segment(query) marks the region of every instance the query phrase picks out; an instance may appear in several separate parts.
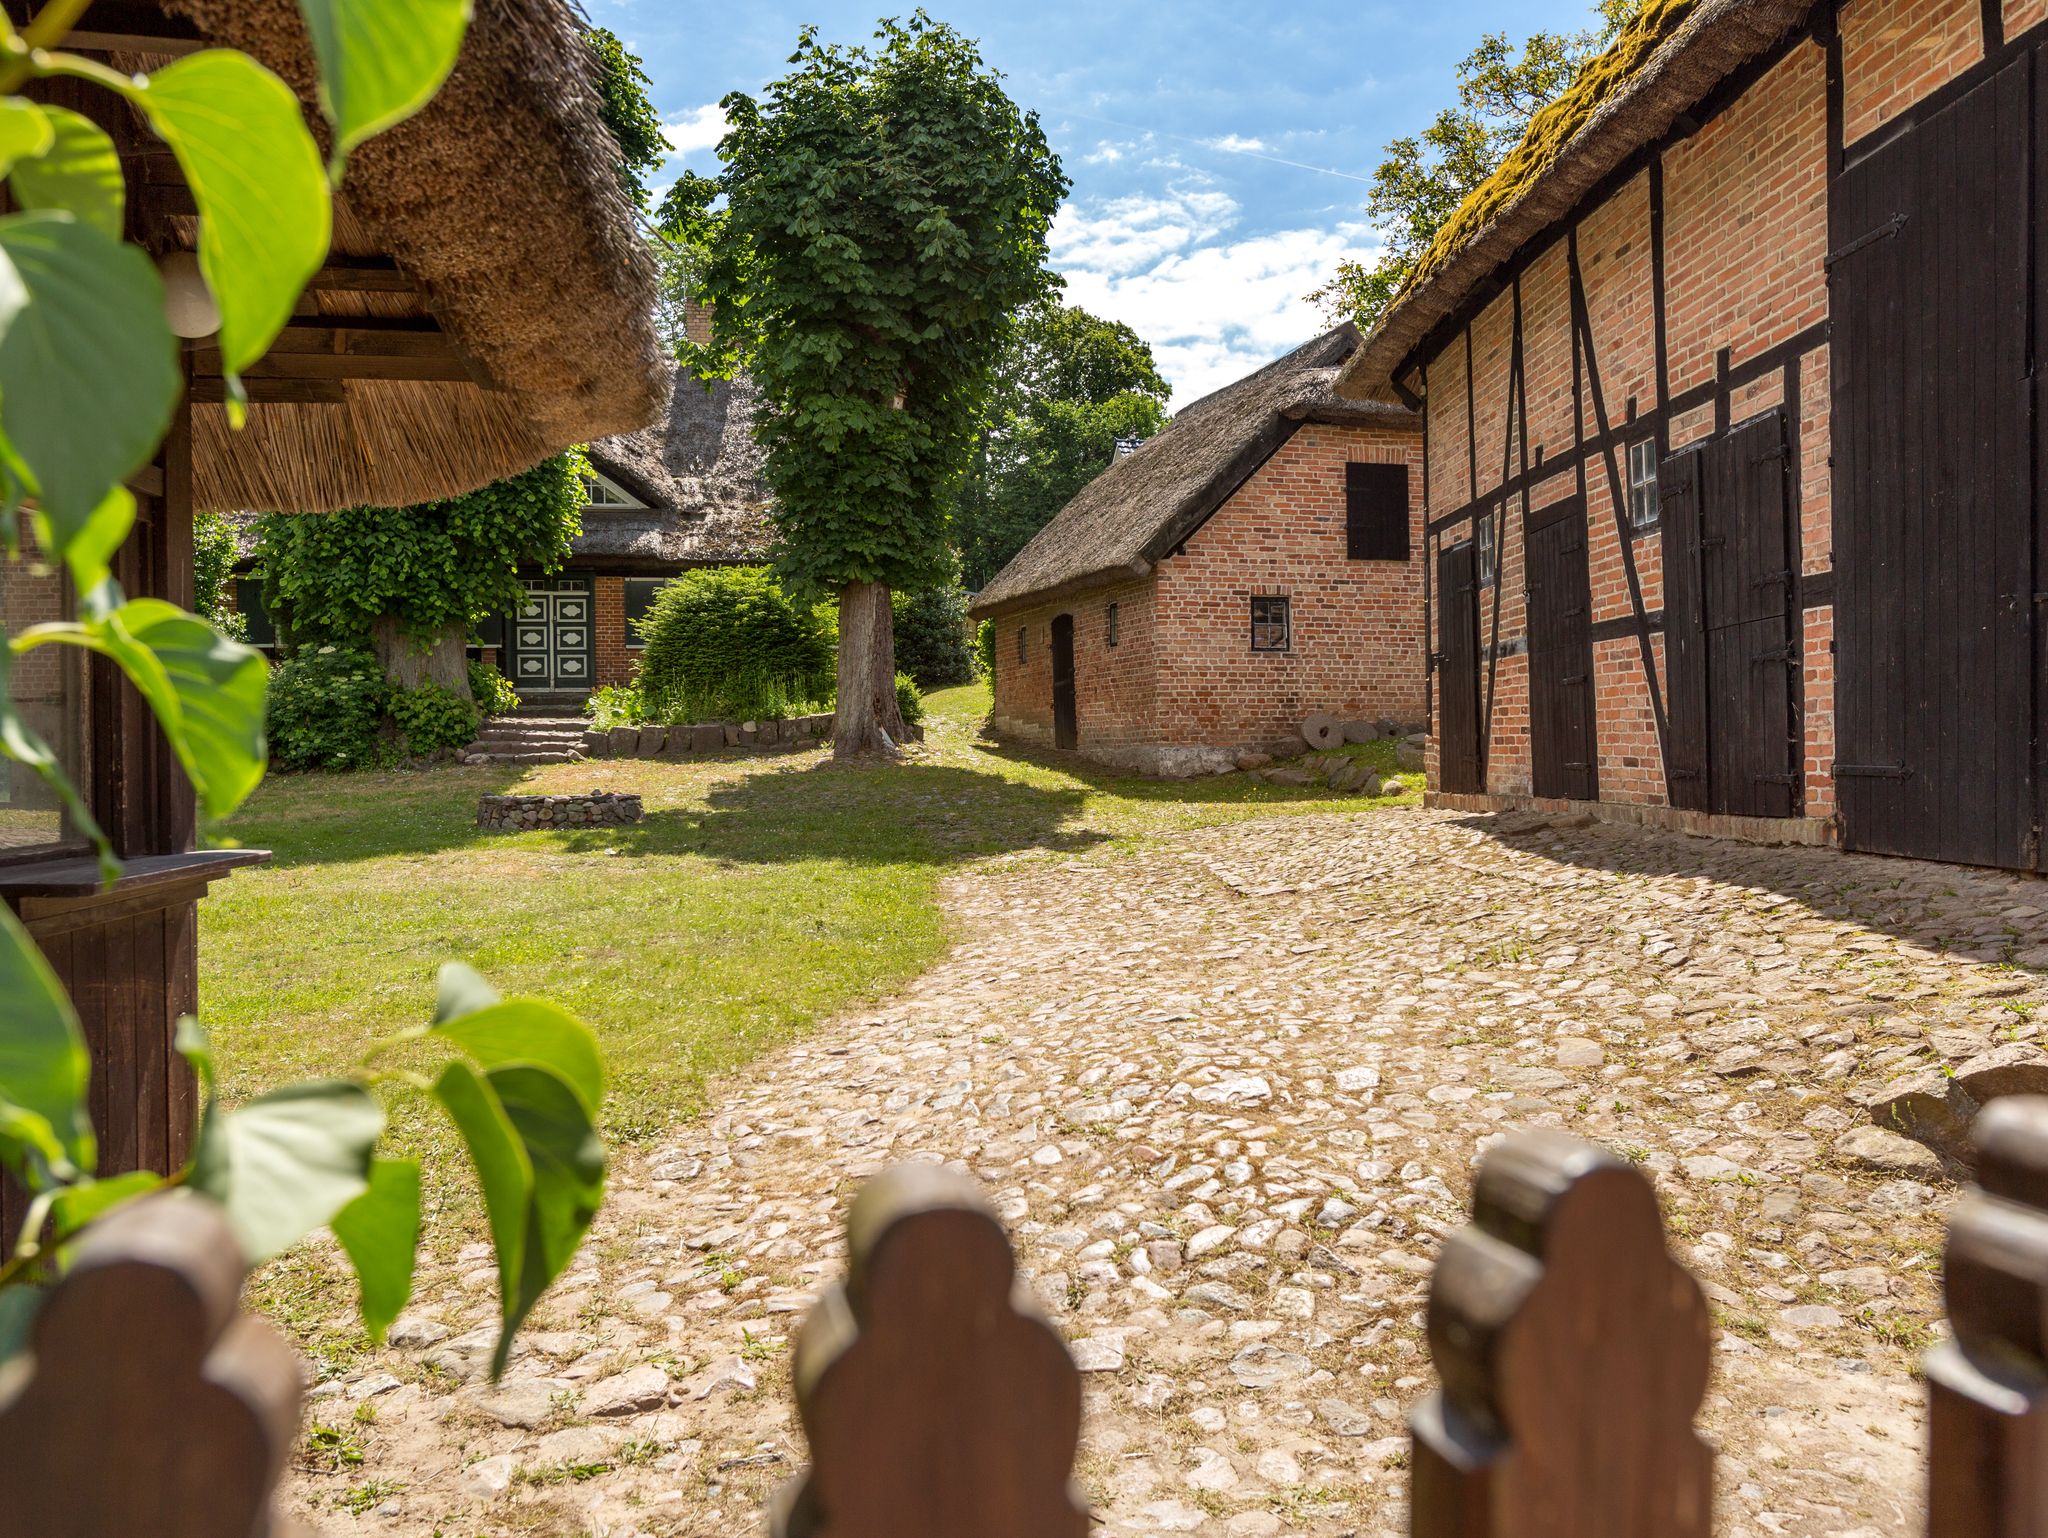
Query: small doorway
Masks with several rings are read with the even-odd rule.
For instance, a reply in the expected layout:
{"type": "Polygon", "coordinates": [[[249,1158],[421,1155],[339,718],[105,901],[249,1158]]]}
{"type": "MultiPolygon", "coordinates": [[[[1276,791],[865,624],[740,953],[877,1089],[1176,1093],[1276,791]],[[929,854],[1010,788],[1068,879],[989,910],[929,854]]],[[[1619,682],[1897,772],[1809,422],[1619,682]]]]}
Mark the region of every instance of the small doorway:
{"type": "Polygon", "coordinates": [[[510,628],[509,673],[518,689],[543,691],[564,690],[588,691],[592,686],[594,669],[593,602],[589,577],[536,580],[528,583],[526,595],[510,628]]]}
{"type": "Polygon", "coordinates": [[[1073,750],[1078,744],[1074,644],[1074,621],[1072,616],[1063,614],[1053,620],[1051,628],[1051,662],[1054,744],[1057,749],[1073,750]]]}
{"type": "Polygon", "coordinates": [[[1530,720],[1533,789],[1539,797],[1597,800],[1596,733],[1593,693],[1587,536],[1583,501],[1574,499],[1543,511],[1541,523],[1531,519],[1525,531],[1527,623],[1531,703],[1530,720]]]}
{"type": "Polygon", "coordinates": [[[1475,794],[1484,790],[1479,721],[1478,591],[1475,543],[1470,538],[1440,550],[1436,566],[1437,600],[1437,732],[1439,756],[1439,788],[1445,792],[1475,794]]]}

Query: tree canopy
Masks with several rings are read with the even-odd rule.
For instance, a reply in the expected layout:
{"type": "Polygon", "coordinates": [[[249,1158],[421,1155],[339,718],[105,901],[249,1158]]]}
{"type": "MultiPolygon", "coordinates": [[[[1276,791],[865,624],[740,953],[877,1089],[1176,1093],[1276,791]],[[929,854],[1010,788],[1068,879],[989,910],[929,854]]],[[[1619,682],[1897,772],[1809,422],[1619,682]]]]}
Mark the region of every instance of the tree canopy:
{"type": "Polygon", "coordinates": [[[984,586],[1085,484],[1113,462],[1119,442],[1151,437],[1164,425],[1170,388],[1157,370],[1150,348],[1130,327],[1057,302],[1047,300],[1026,308],[998,364],[980,451],[958,495],[953,536],[960,550],[964,575],[970,587],[984,586]]]}
{"type": "Polygon", "coordinates": [[[619,148],[618,178],[637,208],[645,213],[650,201],[645,178],[664,164],[670,154],[661,120],[648,94],[651,83],[639,57],[628,51],[618,37],[606,28],[591,28],[584,37],[596,65],[600,115],[619,148]]]}
{"type": "Polygon", "coordinates": [[[1600,53],[1642,9],[1647,0],[1596,0],[1594,24],[1576,32],[1537,32],[1516,49],[1504,33],[1488,33],[1457,67],[1457,105],[1444,108],[1419,135],[1405,135],[1389,143],[1365,203],[1368,218],[1385,235],[1386,246],[1374,262],[1343,261],[1329,281],[1309,295],[1334,324],[1351,318],[1368,328],[1392,302],[1444,223],[1519,142],[1535,114],[1569,87],[1585,64],[1600,53]]]}

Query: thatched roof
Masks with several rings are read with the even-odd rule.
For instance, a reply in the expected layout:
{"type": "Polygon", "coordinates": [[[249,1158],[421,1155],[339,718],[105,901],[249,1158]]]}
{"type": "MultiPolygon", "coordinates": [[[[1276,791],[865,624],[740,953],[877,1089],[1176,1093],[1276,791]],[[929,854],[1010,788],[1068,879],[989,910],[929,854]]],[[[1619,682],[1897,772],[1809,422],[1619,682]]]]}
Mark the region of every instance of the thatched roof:
{"type": "MultiPolygon", "coordinates": [[[[653,324],[653,266],[615,172],[616,149],[601,120],[579,22],[565,0],[481,0],[452,78],[423,112],[354,151],[337,202],[331,265],[368,271],[370,283],[317,283],[299,307],[308,325],[376,317],[388,332],[407,318],[437,319],[443,377],[353,377],[323,386],[327,399],[253,405],[247,430],[231,434],[221,404],[195,405],[195,499],[200,507],[317,511],[352,505],[402,505],[461,493],[524,469],[566,445],[637,427],[661,416],[666,374],[653,324]]],[[[322,143],[309,43],[294,0],[159,0],[171,30],[189,23],[201,42],[247,50],[298,90],[322,143]]],[[[196,220],[173,210],[148,217],[141,238],[156,252],[194,246],[196,220]]],[[[151,51],[113,54],[118,68],[161,64],[151,51]]],[[[148,138],[138,126],[123,152],[148,155],[148,138]]],[[[272,397],[298,389],[272,380],[272,397]]]]}
{"type": "Polygon", "coordinates": [[[592,466],[647,505],[646,509],[589,509],[575,549],[577,557],[656,568],[765,561],[772,543],[771,502],[762,474],[763,454],[752,433],[758,393],[747,375],[707,388],[679,369],[664,423],[589,444],[592,466]]]}
{"type": "Polygon", "coordinates": [[[1358,346],[1358,330],[1348,323],[1180,411],[1161,433],[1099,474],[978,594],[972,612],[978,617],[1144,576],[1206,521],[1306,420],[1354,423],[1415,420],[1403,408],[1340,401],[1331,389],[1339,368],[1358,346]]]}
{"type": "Polygon", "coordinates": [[[1445,224],[1402,291],[1344,370],[1337,388],[1348,399],[1394,400],[1393,378],[1434,327],[1455,313],[1496,269],[1570,213],[1588,193],[1639,150],[1663,137],[1727,77],[1780,42],[1807,19],[1815,0],[1653,0],[1564,94],[1536,115],[1520,144],[1445,224]]]}

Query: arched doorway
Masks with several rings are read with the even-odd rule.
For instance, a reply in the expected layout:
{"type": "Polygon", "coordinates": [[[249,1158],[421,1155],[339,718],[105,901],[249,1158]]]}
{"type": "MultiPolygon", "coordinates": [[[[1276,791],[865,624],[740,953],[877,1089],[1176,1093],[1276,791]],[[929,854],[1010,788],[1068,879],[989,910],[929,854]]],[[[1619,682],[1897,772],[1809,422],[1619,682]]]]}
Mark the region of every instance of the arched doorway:
{"type": "Polygon", "coordinates": [[[1052,705],[1055,748],[1073,750],[1078,742],[1076,707],[1074,640],[1074,621],[1072,615],[1062,614],[1053,619],[1051,630],[1052,705]]]}

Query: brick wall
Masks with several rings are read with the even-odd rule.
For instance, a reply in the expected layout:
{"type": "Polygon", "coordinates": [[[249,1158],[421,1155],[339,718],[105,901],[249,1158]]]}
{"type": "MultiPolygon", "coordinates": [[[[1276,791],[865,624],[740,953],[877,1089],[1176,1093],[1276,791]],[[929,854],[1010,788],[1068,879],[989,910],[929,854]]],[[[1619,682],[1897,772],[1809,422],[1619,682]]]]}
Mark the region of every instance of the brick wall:
{"type": "Polygon", "coordinates": [[[1854,0],[1841,10],[1845,139],[1851,144],[1984,58],[1980,0],[1854,0]]]}
{"type": "Polygon", "coordinates": [[[1040,746],[1052,745],[1051,626],[1057,615],[1068,614],[1074,619],[1077,730],[1083,747],[1095,751],[1124,749],[1156,742],[1154,685],[1157,678],[1156,577],[1148,577],[998,618],[994,715],[997,730],[1040,746]],[[1117,644],[1108,644],[1108,609],[1117,608],[1117,644]],[[1019,659],[1019,631],[1024,633],[1023,659],[1019,659]]]}
{"type": "Polygon", "coordinates": [[[639,652],[627,648],[623,577],[599,575],[593,578],[593,608],[595,652],[595,683],[600,686],[629,683],[637,670],[639,652]]]}

